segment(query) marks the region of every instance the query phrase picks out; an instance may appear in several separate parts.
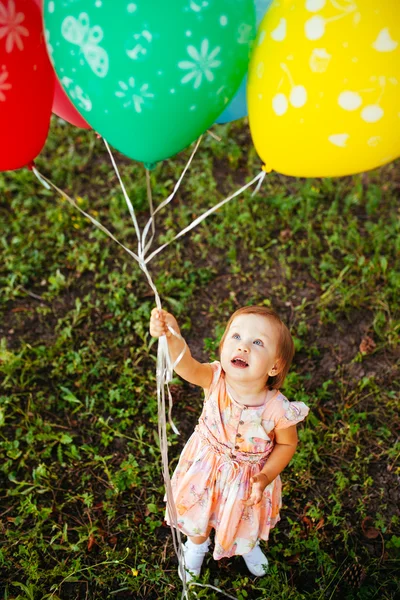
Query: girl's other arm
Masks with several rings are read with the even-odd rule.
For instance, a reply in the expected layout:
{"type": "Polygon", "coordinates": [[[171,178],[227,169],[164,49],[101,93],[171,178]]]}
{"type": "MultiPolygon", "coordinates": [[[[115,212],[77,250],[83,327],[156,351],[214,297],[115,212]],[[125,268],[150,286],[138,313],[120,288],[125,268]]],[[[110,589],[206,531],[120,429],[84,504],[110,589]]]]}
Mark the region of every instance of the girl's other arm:
{"type": "Polygon", "coordinates": [[[260,473],[251,478],[252,488],[250,497],[245,503],[245,505],[251,505],[256,504],[261,501],[262,495],[265,487],[275,479],[284,469],[289,463],[295,453],[298,441],[297,430],[296,424],[285,429],[280,429],[275,431],[276,444],[267,461],[260,473]]]}
{"type": "MultiPolygon", "coordinates": [[[[166,334],[170,356],[172,363],[176,360],[184,348],[184,344],[182,340],[174,336],[168,329],[168,325],[173,328],[176,333],[180,334],[180,330],[177,321],[173,315],[165,311],[154,308],[151,313],[150,326],[150,332],[153,337],[159,337],[166,334]]],[[[200,363],[191,356],[190,349],[187,347],[183,357],[174,370],[178,375],[187,381],[194,384],[207,389],[211,384],[213,373],[210,365],[200,363]]]]}
{"type": "Polygon", "coordinates": [[[273,481],[284,469],[289,463],[295,453],[298,442],[297,429],[296,425],[283,429],[279,429],[275,430],[275,438],[276,444],[261,472],[269,478],[269,483],[273,481]]]}

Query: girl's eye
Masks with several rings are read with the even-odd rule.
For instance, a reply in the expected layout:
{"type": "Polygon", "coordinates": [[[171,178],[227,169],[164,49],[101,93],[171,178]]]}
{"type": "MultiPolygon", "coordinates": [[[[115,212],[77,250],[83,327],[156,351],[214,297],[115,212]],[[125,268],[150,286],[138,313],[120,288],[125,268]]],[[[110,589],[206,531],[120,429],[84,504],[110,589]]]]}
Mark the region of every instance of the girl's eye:
{"type": "Polygon", "coordinates": [[[237,333],[236,333],[232,335],[233,339],[240,339],[240,335],[237,333]]]}
{"type": "Polygon", "coordinates": [[[261,346],[263,345],[263,342],[260,340],[256,340],[255,339],[254,344],[261,346]]]}

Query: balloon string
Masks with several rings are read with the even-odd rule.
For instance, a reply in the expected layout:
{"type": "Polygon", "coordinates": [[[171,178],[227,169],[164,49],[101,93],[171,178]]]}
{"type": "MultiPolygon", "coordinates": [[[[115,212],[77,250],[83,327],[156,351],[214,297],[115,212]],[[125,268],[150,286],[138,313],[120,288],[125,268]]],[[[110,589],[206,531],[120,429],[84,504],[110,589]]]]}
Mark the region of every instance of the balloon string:
{"type": "Polygon", "coordinates": [[[266,175],[266,171],[261,171],[258,175],[249,182],[234,193],[220,202],[216,205],[212,207],[193,221],[191,224],[179,232],[173,239],[159,247],[148,256],[145,260],[146,264],[152,260],[156,255],[173,242],[184,235],[189,231],[195,227],[201,222],[228,202],[239,195],[248,188],[252,186],[256,182],[258,182],[257,186],[252,195],[253,196],[259,190],[266,175]]]}
{"type": "Polygon", "coordinates": [[[125,246],[115,238],[115,237],[110,231],[91,215],[80,208],[78,204],[67,194],[59,188],[51,181],[41,173],[37,169],[34,165],[31,170],[35,175],[42,185],[47,189],[53,188],[56,192],[88,219],[98,228],[105,233],[114,241],[120,246],[133,258],[140,263],[140,259],[138,255],[125,246]]]}
{"type": "Polygon", "coordinates": [[[231,599],[232,600],[237,600],[237,598],[230,595],[225,592],[219,588],[209,584],[206,585],[195,582],[190,582],[189,585],[189,587],[194,586],[205,587],[210,588],[218,592],[231,599]]]}
{"type": "MultiPolygon", "coordinates": [[[[155,234],[155,227],[154,210],[152,192],[150,171],[146,168],[146,188],[149,207],[152,234],[148,244],[148,247],[150,247],[153,241],[155,234]]],[[[144,255],[147,251],[147,247],[145,245],[145,237],[142,237],[142,246],[144,249],[144,255]]]]}
{"type": "Polygon", "coordinates": [[[212,130],[207,130],[207,132],[210,136],[216,140],[216,141],[221,142],[222,138],[214,133],[212,130]]]}
{"type": "Polygon", "coordinates": [[[181,183],[198,149],[201,142],[203,136],[201,135],[198,139],[196,143],[193,151],[177,182],[174,187],[173,191],[155,210],[152,217],[151,216],[143,230],[142,239],[142,247],[144,247],[144,254],[146,254],[150,247],[150,241],[146,246],[146,239],[149,229],[152,225],[155,215],[164,207],[171,202],[180,186],[181,183]]]}
{"type": "Polygon", "coordinates": [[[105,144],[110,156],[112,164],[116,173],[131,216],[135,229],[137,237],[138,243],[138,255],[142,257],[142,247],[141,242],[140,231],[133,206],[129,197],[127,193],[121,177],[116,164],[114,158],[107,141],[103,138],[105,144]]]}

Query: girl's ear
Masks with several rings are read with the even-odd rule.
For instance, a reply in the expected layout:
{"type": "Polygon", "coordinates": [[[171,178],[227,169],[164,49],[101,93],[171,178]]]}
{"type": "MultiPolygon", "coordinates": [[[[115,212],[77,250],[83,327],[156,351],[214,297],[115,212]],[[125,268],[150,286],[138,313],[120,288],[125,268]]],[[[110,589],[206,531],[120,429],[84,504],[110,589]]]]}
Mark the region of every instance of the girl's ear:
{"type": "Polygon", "coordinates": [[[279,373],[282,369],[282,365],[281,362],[283,362],[279,359],[278,359],[268,373],[268,376],[273,377],[279,374],[279,373]]]}

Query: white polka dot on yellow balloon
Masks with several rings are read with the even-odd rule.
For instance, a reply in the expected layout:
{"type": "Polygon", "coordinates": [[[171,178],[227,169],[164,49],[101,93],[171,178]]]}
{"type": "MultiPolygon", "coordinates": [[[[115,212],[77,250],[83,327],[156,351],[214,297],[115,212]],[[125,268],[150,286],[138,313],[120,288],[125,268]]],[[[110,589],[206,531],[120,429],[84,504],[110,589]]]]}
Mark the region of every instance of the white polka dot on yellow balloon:
{"type": "Polygon", "coordinates": [[[397,0],[275,0],[262,22],[250,65],[248,83],[248,103],[251,134],[258,153],[267,166],[287,175],[300,176],[340,176],[364,171],[384,164],[400,156],[400,13],[397,0]]]}

